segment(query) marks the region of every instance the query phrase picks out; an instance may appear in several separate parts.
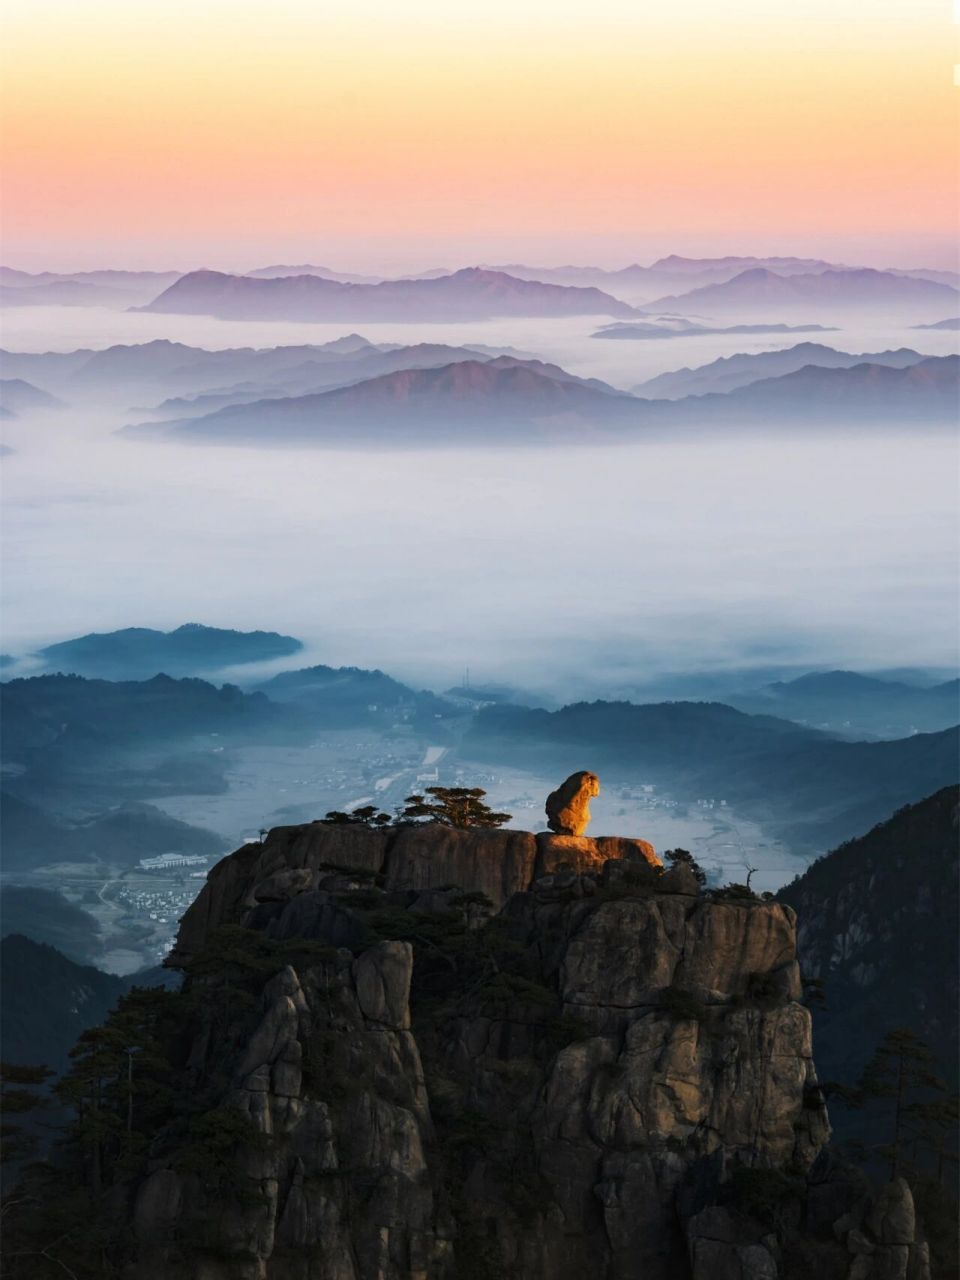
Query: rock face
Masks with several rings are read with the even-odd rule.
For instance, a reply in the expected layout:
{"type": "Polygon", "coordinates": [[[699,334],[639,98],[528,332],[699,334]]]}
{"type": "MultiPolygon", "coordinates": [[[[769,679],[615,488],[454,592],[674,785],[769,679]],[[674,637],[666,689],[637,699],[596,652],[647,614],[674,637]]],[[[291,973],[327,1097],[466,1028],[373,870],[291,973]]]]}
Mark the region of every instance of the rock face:
{"type": "Polygon", "coordinates": [[[498,909],[512,894],[529,889],[537,877],[560,870],[597,872],[609,858],[620,858],[660,865],[652,845],[645,841],[620,837],[565,837],[508,830],[457,829],[437,824],[378,829],[361,825],[316,823],[271,829],[264,843],[246,845],[213,867],[200,894],[184,916],[171,962],[177,966],[197,951],[204,939],[220,924],[238,921],[259,902],[290,899],[307,890],[316,890],[323,876],[338,871],[361,873],[395,891],[453,885],[468,893],[484,893],[498,909]]]}
{"type": "Polygon", "coordinates": [[[931,1280],[929,1248],[918,1227],[913,1196],[906,1180],[898,1177],[874,1191],[861,1196],[848,1211],[833,1222],[833,1234],[838,1241],[844,1244],[851,1258],[848,1280],[931,1280]]]}
{"type": "Polygon", "coordinates": [[[643,840],[624,837],[592,837],[540,833],[536,836],[537,850],[536,872],[538,876],[560,871],[599,873],[606,862],[612,860],[641,861],[655,867],[663,866],[652,845],[643,840]]]}
{"type": "MultiPolygon", "coordinates": [[[[830,1131],[812,1059],[809,1012],[801,1005],[793,910],[776,902],[720,902],[699,896],[695,882],[651,866],[641,842],[607,843],[515,832],[460,833],[446,828],[410,828],[399,834],[318,825],[282,829],[220,863],[183,922],[177,950],[181,963],[207,948],[186,993],[198,1009],[187,1034],[178,1088],[221,1115],[241,1117],[226,1176],[202,1174],[181,1122],[158,1134],[129,1196],[135,1247],[124,1280],[582,1280],[584,1276],[653,1280],[776,1280],[779,1253],[769,1229],[725,1205],[735,1168],[802,1179],[815,1163],[830,1131]],[[304,951],[260,981],[251,1008],[228,1013],[208,956],[225,924],[304,951]],[[462,894],[474,887],[503,904],[498,912],[462,894]]],[[[907,1221],[893,1206],[883,1209],[883,1222],[907,1221]]]]}
{"type": "MultiPolygon", "coordinates": [[[[301,975],[288,966],[265,984],[254,1024],[236,1051],[219,1104],[243,1117],[250,1136],[238,1144],[227,1177],[214,1180],[192,1171],[176,1146],[154,1159],[134,1198],[132,1218],[137,1257],[126,1273],[141,1280],[254,1280],[255,1276],[294,1280],[427,1276],[449,1248],[435,1224],[435,1199],[424,1152],[433,1135],[420,1055],[409,1026],[409,994],[413,957],[409,943],[389,942],[370,948],[354,961],[347,951],[301,975]]],[[[190,1075],[196,1089],[208,1087],[217,1054],[215,1046],[201,1041],[192,1050],[190,1075]]]]}
{"type": "Polygon", "coordinates": [[[583,835],[590,821],[589,800],[600,793],[599,778],[589,771],[582,771],[569,776],[561,786],[547,797],[546,806],[547,826],[558,835],[579,837],[583,835]]]}

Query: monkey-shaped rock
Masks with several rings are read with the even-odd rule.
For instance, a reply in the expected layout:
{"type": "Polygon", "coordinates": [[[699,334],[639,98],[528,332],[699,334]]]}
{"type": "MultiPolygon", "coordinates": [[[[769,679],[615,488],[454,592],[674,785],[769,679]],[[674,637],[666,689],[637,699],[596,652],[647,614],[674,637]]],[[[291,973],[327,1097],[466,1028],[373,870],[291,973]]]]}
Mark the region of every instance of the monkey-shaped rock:
{"type": "Polygon", "coordinates": [[[582,771],[573,774],[547,797],[545,808],[548,828],[557,834],[579,836],[584,833],[590,821],[589,800],[600,793],[599,779],[593,772],[582,771]]]}

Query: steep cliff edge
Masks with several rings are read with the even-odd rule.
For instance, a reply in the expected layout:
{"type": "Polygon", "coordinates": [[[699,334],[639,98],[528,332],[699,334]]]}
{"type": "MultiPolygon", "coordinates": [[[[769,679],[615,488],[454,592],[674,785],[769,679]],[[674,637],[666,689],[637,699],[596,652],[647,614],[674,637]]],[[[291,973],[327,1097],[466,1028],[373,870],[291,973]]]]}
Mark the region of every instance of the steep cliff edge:
{"type": "Polygon", "coordinates": [[[278,830],[220,862],[183,921],[174,960],[188,975],[182,992],[145,993],[91,1049],[76,1088],[115,1119],[76,1130],[77,1176],[93,1184],[94,1248],[126,1280],[772,1280],[930,1279],[908,1189],[878,1200],[823,1153],[830,1129],[812,1058],[810,1014],[801,1003],[794,912],[782,903],[701,894],[690,868],[653,866],[642,842],[416,825],[387,831],[324,823],[278,830]]]}
{"type": "Polygon", "coordinates": [[[651,866],[640,842],[416,826],[389,832],[319,824],[277,831],[220,863],[183,921],[175,955],[201,1008],[185,1049],[184,1084],[193,1096],[244,1115],[250,1127],[232,1157],[240,1185],[206,1184],[184,1161],[184,1136],[174,1128],[153,1141],[148,1167],[133,1195],[138,1280],[348,1280],[455,1277],[578,1280],[583,1276],[712,1277],[752,1256],[750,1276],[776,1275],[776,1236],[748,1215],[724,1208],[735,1169],[803,1180],[830,1133],[812,1059],[809,1014],[801,1004],[793,911],[777,903],[707,901],[688,872],[651,866]],[[216,953],[227,945],[319,948],[268,976],[245,1023],[226,1020],[216,953]]]}
{"type": "Polygon", "coordinates": [[[558,871],[599,871],[608,859],[621,859],[661,866],[652,846],[644,840],[622,837],[588,837],[504,830],[462,829],[435,824],[372,829],[361,824],[312,823],[271,829],[264,843],[245,845],[213,867],[198,898],[185,914],[169,964],[180,965],[196,952],[212,929],[224,923],[237,923],[259,902],[316,890],[324,873],[340,870],[366,873],[390,890],[423,889],[452,884],[465,892],[483,893],[497,909],[513,894],[528,889],[538,877],[558,871]]]}

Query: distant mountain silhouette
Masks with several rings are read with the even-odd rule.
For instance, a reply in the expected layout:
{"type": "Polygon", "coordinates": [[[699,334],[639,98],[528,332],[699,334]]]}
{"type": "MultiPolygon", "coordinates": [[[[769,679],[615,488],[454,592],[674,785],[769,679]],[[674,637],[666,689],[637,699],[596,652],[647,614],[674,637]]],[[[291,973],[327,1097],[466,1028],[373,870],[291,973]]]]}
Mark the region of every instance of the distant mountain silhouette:
{"type": "Polygon", "coordinates": [[[132,743],[160,744],[173,739],[193,739],[199,734],[217,733],[225,740],[233,731],[252,739],[282,719],[281,709],[259,694],[245,694],[229,683],[219,687],[198,678],[174,679],[162,673],[146,681],[110,681],[71,675],[54,674],[14,679],[0,683],[0,707],[6,722],[0,745],[3,761],[29,765],[45,757],[56,758],[61,768],[65,761],[75,759],[86,768],[92,753],[117,746],[130,753],[132,743]]]}
{"type": "Polygon", "coordinates": [[[780,377],[763,379],[724,395],[710,394],[673,403],[689,417],[704,414],[721,418],[765,416],[774,424],[777,418],[800,419],[808,424],[852,422],[865,418],[878,421],[927,421],[939,423],[955,421],[960,383],[960,356],[928,357],[902,369],[868,362],[845,368],[823,368],[812,364],[780,377]]]}
{"type": "Polygon", "coordinates": [[[553,365],[502,357],[488,361],[462,361],[437,368],[402,370],[336,390],[226,408],[203,417],[127,427],[123,433],[137,436],[207,440],[245,440],[262,443],[299,441],[310,442],[389,441],[392,432],[403,430],[403,439],[431,439],[440,443],[492,438],[491,430],[509,439],[512,429],[538,427],[549,437],[586,421],[613,424],[630,420],[639,402],[602,384],[582,381],[553,365]]]}
{"type": "Polygon", "coordinates": [[[63,402],[57,398],[23,379],[0,379],[0,405],[8,416],[18,416],[32,411],[63,407],[63,402]]]}
{"type": "Polygon", "coordinates": [[[787,257],[731,257],[698,259],[669,255],[645,267],[636,263],[617,269],[570,265],[555,267],[540,267],[515,263],[485,268],[505,272],[518,278],[576,286],[593,286],[634,302],[639,297],[652,298],[674,288],[688,288],[724,282],[744,270],[755,267],[766,267],[782,274],[807,273],[831,269],[847,269],[822,260],[787,257]]]}
{"type": "Polygon", "coordinates": [[[960,272],[953,270],[949,270],[929,268],[913,268],[909,269],[899,268],[889,268],[896,274],[918,279],[930,280],[951,285],[960,288],[960,272]]]}
{"type": "Polygon", "coordinates": [[[50,669],[77,674],[127,680],[149,677],[161,672],[171,675],[195,675],[233,665],[262,661],[290,655],[302,649],[302,642],[291,637],[267,632],[243,632],[190,623],[168,632],[144,628],[131,628],[105,633],[94,633],[48,646],[37,653],[50,669]]]}
{"type": "Polygon", "coordinates": [[[504,273],[470,268],[432,279],[408,279],[369,284],[343,283],[311,275],[265,279],[206,271],[193,272],[181,278],[141,311],[210,315],[230,319],[282,319],[356,321],[446,321],[491,318],[503,316],[633,315],[633,308],[602,291],[520,280],[504,273]]]}
{"type": "Polygon", "coordinates": [[[811,673],[789,681],[776,681],[753,692],[729,695],[727,701],[745,712],[771,714],[852,737],[903,737],[913,732],[938,731],[960,722],[960,681],[955,679],[927,687],[840,670],[820,673],[811,673]]]}
{"type": "Polygon", "coordinates": [[[460,749],[463,758],[552,771],[562,777],[584,759],[614,780],[639,779],[668,786],[675,795],[724,798],[732,807],[765,823],[796,847],[819,851],[866,829],[901,804],[912,803],[960,778],[957,728],[884,742],[848,741],[768,715],[747,715],[723,704],[682,702],[638,705],[622,702],[578,703],[553,712],[513,707],[488,707],[479,712],[460,749]]]}
{"type": "Polygon", "coordinates": [[[750,309],[776,307],[856,308],[877,305],[923,307],[954,306],[960,301],[960,293],[955,287],[935,281],[907,277],[890,272],[864,268],[852,270],[829,270],[813,273],[785,276],[758,266],[744,271],[727,281],[656,299],[651,305],[699,311],[750,309]]]}
{"type": "Polygon", "coordinates": [[[635,393],[649,399],[667,398],[671,399],[714,392],[724,393],[766,378],[782,376],[808,366],[827,368],[846,368],[865,363],[901,368],[918,363],[926,357],[908,348],[871,354],[849,354],[821,344],[804,342],[787,349],[722,357],[698,368],[685,368],[655,376],[634,388],[635,393]]]}
{"type": "Polygon", "coordinates": [[[56,949],[18,934],[10,934],[0,944],[0,1008],[4,1030],[3,1060],[22,1065],[46,1065],[59,1072],[67,1069],[69,1052],[81,1032],[102,1022],[128,988],[126,980],[93,967],[75,963],[56,949]]]}
{"type": "Polygon", "coordinates": [[[960,317],[948,317],[939,321],[925,324],[919,324],[912,326],[914,329],[941,331],[955,331],[960,330],[960,317]]]}
{"type": "Polygon", "coordinates": [[[0,300],[4,306],[70,305],[127,307],[147,301],[176,280],[181,272],[142,272],[115,270],[101,270],[71,273],[40,272],[32,273],[0,266],[0,300]]]}
{"type": "Polygon", "coordinates": [[[677,275],[699,276],[705,271],[727,271],[731,273],[729,278],[746,270],[759,267],[775,271],[783,275],[815,273],[830,270],[852,270],[856,269],[814,258],[800,258],[793,256],[753,256],[731,255],[715,258],[693,258],[680,255],[668,255],[655,261],[649,269],[677,275]]]}
{"type": "Polygon", "coordinates": [[[293,703],[307,710],[317,725],[326,728],[382,724],[387,717],[425,718],[434,724],[437,718],[460,713],[453,705],[429,691],[417,691],[378,670],[318,665],[308,668],[281,673],[257,686],[258,690],[275,701],[293,703]]]}
{"type": "MultiPolygon", "coordinates": [[[[82,963],[95,962],[102,952],[103,942],[100,924],[95,916],[57,890],[34,885],[12,884],[7,881],[0,888],[0,937],[15,933],[56,948],[75,962],[82,963]]],[[[68,850],[58,848],[54,840],[47,848],[45,861],[67,861],[68,850]]],[[[8,825],[6,811],[8,799],[16,805],[14,798],[3,796],[3,819],[5,844],[8,825]]],[[[14,861],[8,863],[4,849],[7,871],[22,864],[14,861]]]]}
{"type": "Polygon", "coordinates": [[[313,275],[345,283],[378,283],[383,277],[345,272],[313,264],[301,264],[299,265],[273,265],[248,271],[243,274],[251,277],[268,279],[302,275],[313,275]]]}
{"type": "Polygon", "coordinates": [[[69,281],[115,288],[147,286],[155,288],[164,286],[179,278],[183,273],[179,271],[142,271],[115,269],[99,269],[75,272],[28,272],[0,265],[0,285],[19,287],[34,287],[39,285],[69,281]]]}
{"type": "Polygon", "coordinates": [[[207,350],[163,339],[141,344],[112,346],[101,351],[82,350],[66,353],[0,353],[5,374],[28,379],[70,400],[130,400],[137,396],[147,403],[162,392],[173,401],[172,412],[207,412],[225,405],[273,396],[305,393],[344,385],[398,369],[439,366],[463,359],[487,359],[502,353],[504,349],[428,343],[406,345],[390,343],[373,344],[358,334],[349,334],[325,344],[207,350]],[[214,398],[209,406],[177,403],[192,394],[214,398]]]}
{"type": "Polygon", "coordinates": [[[790,325],[783,323],[740,324],[720,327],[693,323],[673,317],[652,322],[642,321],[610,324],[593,333],[592,338],[619,340],[651,340],[688,337],[715,334],[778,334],[834,331],[834,327],[815,324],[790,325]]]}
{"type": "MultiPolygon", "coordinates": [[[[207,829],[193,826],[170,816],[152,804],[130,802],[78,819],[65,819],[59,815],[54,816],[9,791],[0,797],[0,832],[3,842],[4,863],[8,871],[18,870],[31,871],[51,863],[97,861],[136,867],[141,858],[167,853],[220,855],[228,842],[223,837],[207,829]]],[[[72,955],[72,949],[54,936],[41,936],[40,940],[53,942],[72,955]]],[[[29,932],[17,911],[7,917],[16,919],[21,932],[29,932]]],[[[12,909],[12,901],[5,904],[12,909]]]]}
{"type": "MultiPolygon", "coordinates": [[[[110,681],[71,675],[45,675],[0,682],[0,707],[4,728],[0,743],[7,791],[58,825],[62,815],[130,814],[129,805],[173,795],[219,795],[227,791],[226,754],[210,747],[304,741],[310,731],[310,722],[293,707],[277,705],[261,694],[245,694],[229,683],[219,687],[197,678],[175,680],[162,674],[145,681],[110,681]]],[[[34,813],[13,813],[3,805],[0,818],[17,822],[21,841],[41,854],[50,847],[34,813]]],[[[170,850],[170,818],[142,816],[135,821],[145,836],[154,830],[167,844],[156,852],[170,850]]],[[[117,828],[111,817],[110,830],[128,851],[136,848],[142,837],[117,828]]],[[[81,833],[92,851],[102,831],[81,833]]]]}
{"type": "Polygon", "coordinates": [[[126,426],[120,432],[133,438],[176,439],[210,443],[357,445],[470,444],[572,440],[602,442],[642,439],[645,433],[721,423],[745,424],[760,421],[766,430],[780,421],[800,422],[809,429],[862,422],[917,421],[937,424],[954,419],[960,357],[926,357],[907,369],[864,363],[837,370],[808,365],[781,377],[766,378],[725,394],[712,393],[675,400],[646,400],[580,379],[545,363],[504,357],[484,362],[467,360],[433,369],[404,370],[330,391],[230,406],[202,416],[126,426]]]}

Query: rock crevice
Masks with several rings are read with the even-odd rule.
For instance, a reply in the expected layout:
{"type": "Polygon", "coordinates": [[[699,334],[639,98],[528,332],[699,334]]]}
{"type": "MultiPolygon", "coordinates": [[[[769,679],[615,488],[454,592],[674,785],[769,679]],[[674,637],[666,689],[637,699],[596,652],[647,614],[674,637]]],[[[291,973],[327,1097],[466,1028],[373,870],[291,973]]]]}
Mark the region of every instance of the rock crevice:
{"type": "MultiPolygon", "coordinates": [[[[134,1198],[138,1258],[128,1280],[558,1280],[642,1275],[648,1280],[772,1280],[780,1274],[770,1232],[727,1207],[726,1188],[738,1167],[803,1181],[815,1165],[830,1131],[813,1063],[809,1012],[801,1005],[793,911],[777,902],[713,902],[677,869],[661,875],[639,841],[505,831],[475,832],[430,825],[385,831],[316,824],[280,829],[218,865],[183,924],[175,959],[188,965],[225,924],[308,950],[263,984],[255,1017],[230,1030],[233,1068],[219,1103],[246,1116],[252,1131],[234,1157],[244,1186],[217,1195],[185,1168],[177,1130],[158,1136],[134,1198]],[[375,938],[396,923],[410,937],[375,938]]],[[[206,1095],[216,1086],[220,1049],[211,1025],[200,1025],[187,1057],[190,1087],[206,1095]]]]}

